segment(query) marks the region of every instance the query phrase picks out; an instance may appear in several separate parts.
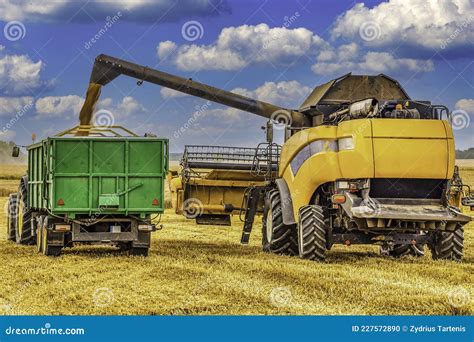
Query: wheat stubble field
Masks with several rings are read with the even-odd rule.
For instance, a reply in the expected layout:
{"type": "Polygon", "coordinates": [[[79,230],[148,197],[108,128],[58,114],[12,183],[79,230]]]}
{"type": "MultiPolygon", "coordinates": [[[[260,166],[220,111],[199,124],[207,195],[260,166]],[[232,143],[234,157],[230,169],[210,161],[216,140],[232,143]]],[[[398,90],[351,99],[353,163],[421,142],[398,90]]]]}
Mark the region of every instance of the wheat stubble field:
{"type": "MultiPolygon", "coordinates": [[[[0,314],[11,315],[88,314],[111,315],[174,315],[255,314],[259,315],[302,314],[330,315],[351,314],[362,315],[386,314],[469,315],[474,313],[474,223],[466,225],[465,257],[463,263],[432,261],[428,251],[422,259],[406,258],[397,260],[379,256],[376,246],[337,246],[332,249],[325,264],[262,253],[260,246],[260,225],[256,227],[249,246],[240,246],[241,223],[236,217],[232,227],[199,226],[168,210],[162,218],[163,230],[154,233],[149,258],[129,257],[112,247],[80,246],[65,250],[58,259],[36,254],[34,246],[22,246],[6,241],[6,224],[5,209],[0,214],[0,314]]],[[[4,208],[7,194],[16,190],[18,177],[24,172],[25,166],[0,166],[0,208],[4,208]]],[[[474,187],[474,165],[463,165],[461,172],[465,181],[474,187]]]]}

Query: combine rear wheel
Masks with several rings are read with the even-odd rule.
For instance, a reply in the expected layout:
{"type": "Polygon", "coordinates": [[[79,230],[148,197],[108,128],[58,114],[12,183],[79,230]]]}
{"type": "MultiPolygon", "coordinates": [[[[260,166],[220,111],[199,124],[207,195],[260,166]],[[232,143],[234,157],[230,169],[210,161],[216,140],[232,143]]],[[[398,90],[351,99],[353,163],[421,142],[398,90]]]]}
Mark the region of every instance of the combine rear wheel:
{"type": "Polygon", "coordinates": [[[29,208],[28,203],[28,192],[27,188],[28,184],[28,178],[29,177],[25,176],[21,179],[19,188],[16,209],[16,227],[15,232],[16,242],[19,244],[30,244],[34,243],[34,241],[31,230],[32,228],[31,222],[32,218],[32,212],[29,208]]]}
{"type": "Polygon", "coordinates": [[[15,193],[10,195],[8,200],[7,215],[7,240],[11,241],[15,241],[16,239],[15,229],[16,225],[16,218],[17,194],[15,193]]]}
{"type": "Polygon", "coordinates": [[[302,207],[299,212],[298,235],[298,246],[300,258],[319,261],[324,261],[326,257],[327,247],[327,226],[325,222],[325,215],[322,207],[317,205],[308,205],[302,207]]]}
{"type": "Polygon", "coordinates": [[[297,255],[297,234],[294,226],[284,225],[283,220],[280,194],[275,188],[266,193],[264,213],[262,225],[262,244],[264,252],[269,252],[286,255],[297,255]]]}
{"type": "Polygon", "coordinates": [[[433,239],[430,247],[432,254],[432,258],[436,260],[448,260],[461,261],[463,256],[464,240],[464,229],[462,225],[458,225],[454,232],[450,232],[446,231],[433,233],[433,239]]]}

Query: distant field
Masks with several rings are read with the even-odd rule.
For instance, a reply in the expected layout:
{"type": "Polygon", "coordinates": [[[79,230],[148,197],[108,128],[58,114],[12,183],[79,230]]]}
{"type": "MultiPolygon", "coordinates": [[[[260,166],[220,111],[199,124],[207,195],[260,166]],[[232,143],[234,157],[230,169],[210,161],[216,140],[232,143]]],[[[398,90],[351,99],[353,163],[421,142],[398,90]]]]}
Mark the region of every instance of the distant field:
{"type": "MultiPolygon", "coordinates": [[[[192,222],[168,210],[162,219],[163,230],[154,233],[149,258],[129,257],[110,247],[95,247],[85,246],[66,249],[60,258],[51,258],[35,253],[33,246],[19,246],[5,240],[6,218],[2,211],[0,218],[0,313],[29,315],[50,314],[165,315],[208,314],[396,314],[400,315],[423,314],[433,315],[474,314],[474,223],[466,226],[465,257],[462,263],[432,261],[430,255],[420,259],[408,258],[397,260],[379,256],[377,247],[339,246],[330,251],[327,263],[318,263],[263,253],[260,246],[260,225],[256,226],[249,246],[241,246],[239,242],[242,224],[235,218],[232,227],[197,226],[192,222]]],[[[461,169],[464,178],[474,187],[474,167],[461,169]]],[[[6,197],[1,197],[0,208],[4,208],[6,197]]],[[[21,175],[19,170],[10,169],[11,174],[21,175]]],[[[7,182],[0,185],[9,188],[14,186],[7,182]]]]}

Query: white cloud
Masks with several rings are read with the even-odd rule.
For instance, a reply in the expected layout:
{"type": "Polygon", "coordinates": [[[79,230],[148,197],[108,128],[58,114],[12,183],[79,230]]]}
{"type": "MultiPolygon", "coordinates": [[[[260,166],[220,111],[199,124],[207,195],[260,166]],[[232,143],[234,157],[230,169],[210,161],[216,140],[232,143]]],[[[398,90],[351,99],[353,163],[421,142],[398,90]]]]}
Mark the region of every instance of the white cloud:
{"type": "Polygon", "coordinates": [[[175,43],[169,41],[163,42],[157,47],[160,60],[165,52],[176,51],[170,58],[174,58],[172,62],[180,69],[188,71],[205,70],[235,70],[253,63],[269,63],[281,65],[288,65],[294,63],[298,57],[311,54],[318,48],[323,49],[327,48],[327,43],[308,29],[304,28],[291,29],[284,27],[271,28],[266,24],[258,24],[224,28],[215,42],[209,45],[184,45],[177,47],[175,43]]]}
{"type": "Polygon", "coordinates": [[[115,12],[120,11],[124,12],[123,20],[155,22],[159,17],[161,21],[169,21],[192,16],[216,15],[223,12],[228,12],[229,8],[226,1],[218,0],[203,1],[189,0],[180,0],[178,7],[175,0],[162,0],[158,1],[144,0],[119,0],[115,1],[107,0],[98,0],[94,1],[82,0],[44,0],[40,1],[22,0],[2,0],[0,3],[0,20],[7,21],[13,20],[50,21],[62,21],[64,22],[72,20],[103,20],[115,12]]]}
{"type": "Polygon", "coordinates": [[[119,104],[118,103],[115,109],[114,109],[117,114],[120,114],[126,116],[134,114],[146,112],[146,110],[137,100],[130,96],[125,96],[119,104]]]}
{"type": "Polygon", "coordinates": [[[68,95],[66,96],[50,96],[38,99],[36,103],[36,111],[40,118],[59,117],[65,116],[69,118],[75,115],[77,116],[81,108],[84,101],[82,97],[75,95],[68,95]]]}
{"type": "Polygon", "coordinates": [[[29,94],[41,85],[40,75],[43,65],[42,61],[34,62],[26,55],[4,55],[0,60],[0,83],[7,86],[0,86],[0,91],[7,95],[16,94],[23,94],[27,93],[29,94]]]}
{"type": "MultiPolygon", "coordinates": [[[[368,52],[362,56],[356,54],[350,54],[350,60],[347,54],[337,53],[333,51],[333,58],[330,62],[324,55],[322,59],[318,58],[318,62],[312,66],[313,73],[324,75],[342,74],[349,72],[368,74],[372,74],[387,73],[393,75],[430,72],[434,70],[434,63],[429,60],[425,60],[406,58],[398,58],[387,52],[368,52]]],[[[348,49],[348,46],[343,49],[348,49]]]]}
{"type": "Polygon", "coordinates": [[[465,112],[474,114],[474,99],[462,99],[458,101],[457,101],[455,105],[456,110],[457,109],[467,111],[465,112]]]}
{"type": "Polygon", "coordinates": [[[13,140],[16,136],[16,132],[11,130],[7,130],[3,131],[0,131],[0,141],[7,141],[5,142],[13,141],[13,140]]]}
{"type": "Polygon", "coordinates": [[[160,92],[161,96],[165,99],[176,98],[180,97],[184,97],[188,96],[188,95],[182,92],[177,91],[169,88],[162,87],[160,90],[160,92]]]}
{"type": "Polygon", "coordinates": [[[13,117],[18,112],[23,110],[32,105],[33,101],[33,97],[0,97],[0,116],[9,116],[13,117]]]}
{"type": "Polygon", "coordinates": [[[375,31],[373,38],[365,41],[368,46],[389,46],[406,44],[417,47],[440,49],[444,44],[446,48],[472,44],[474,37],[474,2],[470,0],[431,1],[423,0],[389,0],[371,8],[366,7],[363,3],[359,3],[338,18],[331,33],[333,38],[343,37],[351,39],[361,39],[360,32],[362,26],[370,24],[375,31]],[[448,45],[448,39],[452,39],[448,45]]]}
{"type": "Polygon", "coordinates": [[[157,53],[158,57],[162,60],[165,59],[172,53],[177,49],[177,45],[174,42],[167,40],[168,41],[160,42],[157,48],[157,53]]]}
{"type": "MultiPolygon", "coordinates": [[[[251,90],[244,88],[236,88],[231,91],[235,93],[262,101],[267,102],[287,108],[292,108],[299,105],[308,96],[312,89],[299,83],[300,82],[294,80],[292,81],[282,81],[277,83],[273,82],[266,82],[258,88],[251,90]]],[[[253,118],[255,114],[250,114],[234,108],[229,108],[221,109],[219,108],[206,111],[203,116],[212,116],[223,120],[224,124],[231,122],[244,119],[247,122],[254,122],[253,118]]]]}
{"type": "MultiPolygon", "coordinates": [[[[69,95],[65,96],[50,96],[38,99],[36,103],[36,111],[39,118],[47,118],[62,117],[67,118],[78,117],[80,111],[84,102],[82,97],[75,95],[69,95]]],[[[122,99],[119,103],[115,103],[111,98],[106,98],[99,101],[96,107],[96,110],[106,109],[114,114],[123,117],[125,117],[133,114],[145,112],[146,110],[137,100],[132,97],[128,96],[122,99]]]]}

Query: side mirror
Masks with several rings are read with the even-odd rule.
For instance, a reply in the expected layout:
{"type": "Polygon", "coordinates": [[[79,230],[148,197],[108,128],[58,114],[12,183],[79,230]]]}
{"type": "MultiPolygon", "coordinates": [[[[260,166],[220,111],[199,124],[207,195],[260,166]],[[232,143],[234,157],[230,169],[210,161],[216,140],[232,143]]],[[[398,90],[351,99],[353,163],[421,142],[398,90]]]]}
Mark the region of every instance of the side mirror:
{"type": "Polygon", "coordinates": [[[18,146],[14,146],[12,152],[12,157],[16,157],[15,158],[19,157],[20,152],[20,148],[18,146]]]}
{"type": "Polygon", "coordinates": [[[267,143],[272,143],[273,141],[273,124],[272,120],[270,120],[267,122],[266,131],[266,137],[267,143]]]}

